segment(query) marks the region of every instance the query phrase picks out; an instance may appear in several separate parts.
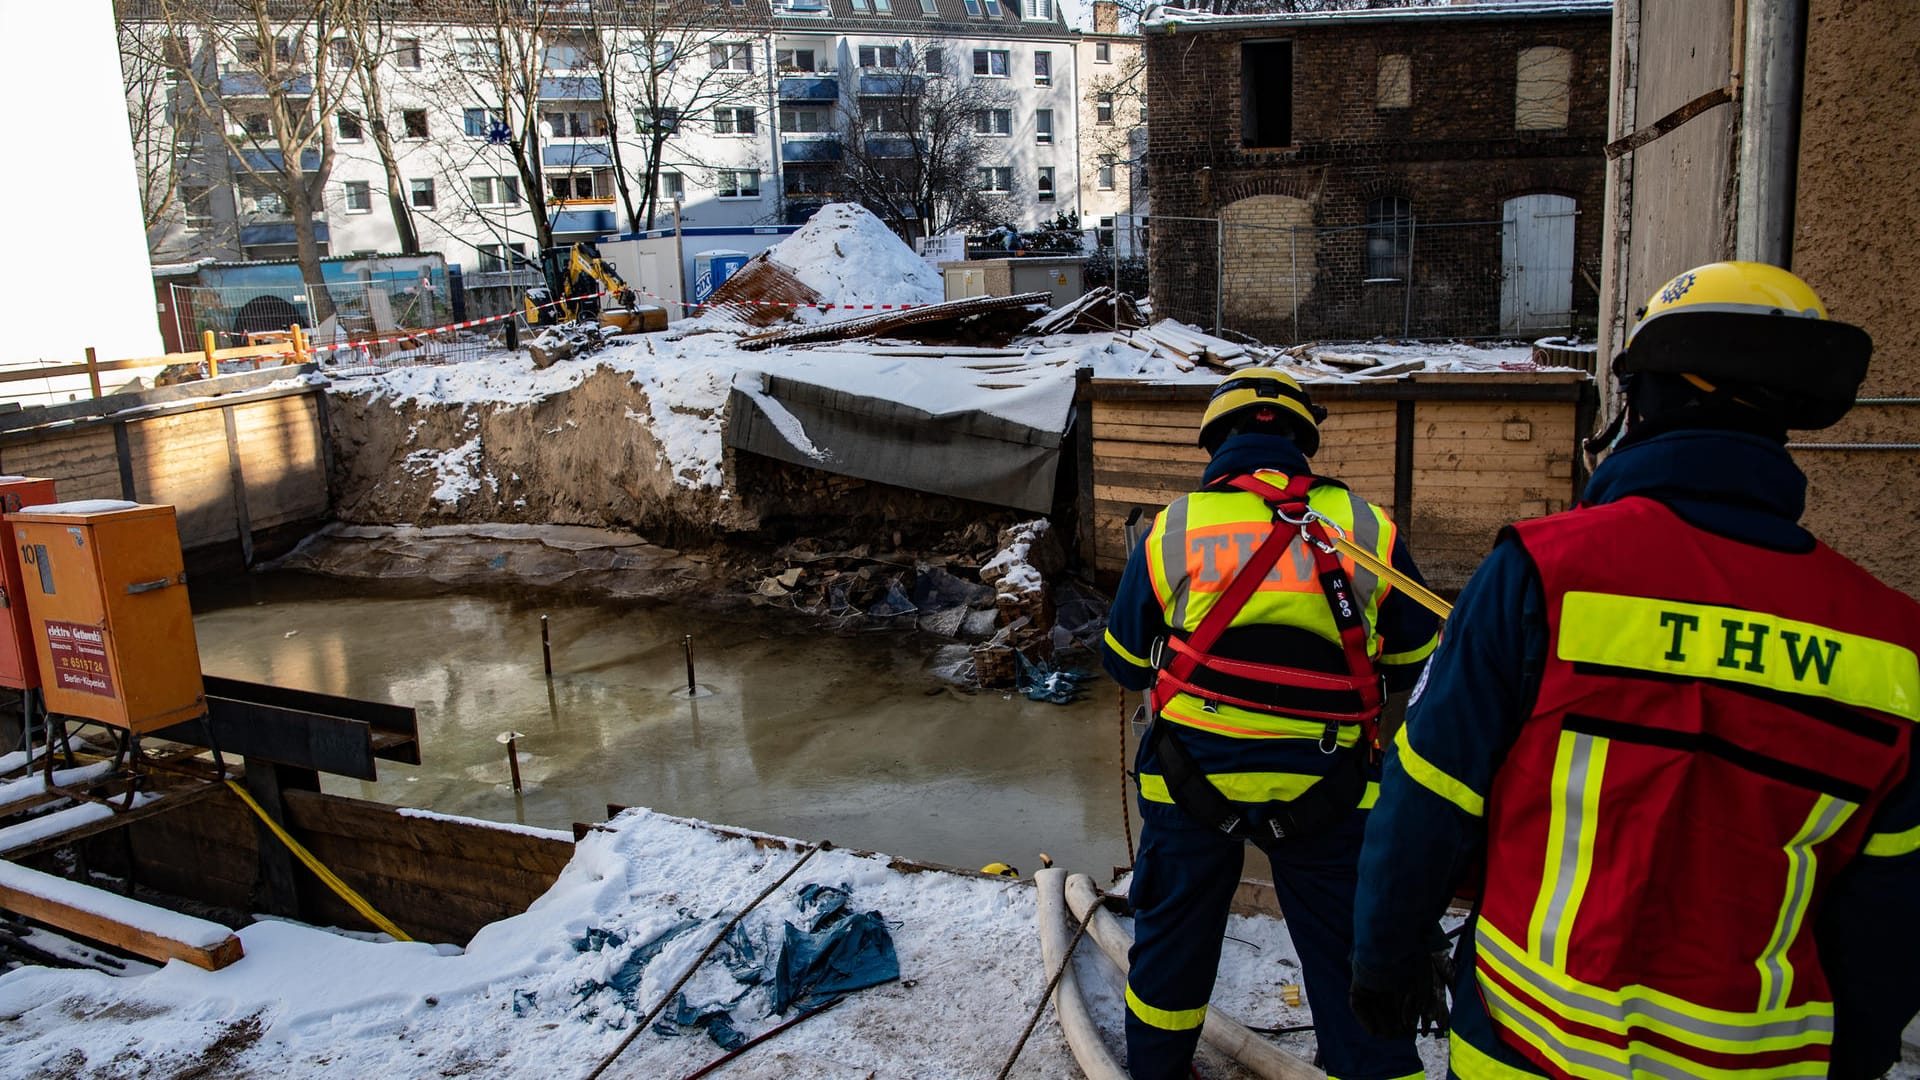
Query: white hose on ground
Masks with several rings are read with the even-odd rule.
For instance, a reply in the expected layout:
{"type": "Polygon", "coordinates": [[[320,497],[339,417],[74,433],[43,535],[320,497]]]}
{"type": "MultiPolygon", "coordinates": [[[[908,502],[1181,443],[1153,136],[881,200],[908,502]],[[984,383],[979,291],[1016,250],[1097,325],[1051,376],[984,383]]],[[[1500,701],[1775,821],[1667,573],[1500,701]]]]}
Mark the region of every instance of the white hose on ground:
{"type": "MultiPolygon", "coordinates": [[[[1082,997],[1071,966],[1060,975],[1053,998],[1056,1014],[1073,1056],[1088,1080],[1127,1080],[1127,1073],[1108,1048],[1082,997]]],[[[1037,871],[1034,877],[1038,895],[1037,914],[1045,975],[1048,980],[1071,958],[1065,955],[1072,936],[1065,894],[1067,871],[1057,866],[1037,871]]]]}
{"type": "MultiPolygon", "coordinates": [[[[1325,1073],[1248,1029],[1245,1025],[1217,1009],[1209,1007],[1202,1031],[1203,1040],[1266,1080],[1327,1080],[1325,1073]]],[[[1091,910],[1094,915],[1087,931],[1124,977],[1129,967],[1128,955],[1133,938],[1113,915],[1100,906],[1100,890],[1086,874],[1074,874],[1066,882],[1066,899],[1075,919],[1085,919],[1091,910]]]]}

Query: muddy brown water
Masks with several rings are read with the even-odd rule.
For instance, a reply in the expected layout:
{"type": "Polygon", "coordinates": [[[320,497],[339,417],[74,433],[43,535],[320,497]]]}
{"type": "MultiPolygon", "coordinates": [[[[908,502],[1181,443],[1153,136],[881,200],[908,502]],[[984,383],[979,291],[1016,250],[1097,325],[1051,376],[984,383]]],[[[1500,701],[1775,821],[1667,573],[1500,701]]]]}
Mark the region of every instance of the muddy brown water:
{"type": "Polygon", "coordinates": [[[897,630],[842,635],[753,611],[723,617],[670,606],[551,599],[499,592],[421,592],[280,572],[195,590],[195,626],[206,673],[413,706],[419,711],[423,765],[380,762],[377,783],[326,776],[325,791],[408,807],[558,829],[606,818],[606,804],[638,805],[709,821],[957,866],[1003,861],[1031,874],[1041,852],[1101,879],[1128,859],[1121,812],[1119,724],[1113,683],[1096,679],[1079,702],[1063,707],[996,692],[958,693],[927,670],[937,639],[897,630]],[[514,795],[500,733],[517,730],[524,792],[514,795]],[[693,634],[699,698],[687,699],[683,637],[693,634]],[[548,615],[554,667],[551,683],[543,676],[539,619],[548,615]]]}

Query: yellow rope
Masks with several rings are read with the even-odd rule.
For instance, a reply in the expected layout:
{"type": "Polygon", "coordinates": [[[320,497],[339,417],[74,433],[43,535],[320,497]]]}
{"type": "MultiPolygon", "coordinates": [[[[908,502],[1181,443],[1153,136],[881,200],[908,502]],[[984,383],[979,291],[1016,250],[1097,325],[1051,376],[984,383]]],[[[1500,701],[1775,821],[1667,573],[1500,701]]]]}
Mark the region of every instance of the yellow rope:
{"type": "Polygon", "coordinates": [[[1400,589],[1411,598],[1444,619],[1450,615],[1451,606],[1436,594],[1380,559],[1371,552],[1353,543],[1342,536],[1335,534],[1332,544],[1336,550],[1347,555],[1374,574],[1400,589]]]}
{"type": "Polygon", "coordinates": [[[413,941],[410,937],[372,907],[369,903],[325,866],[268,814],[239,783],[229,779],[227,785],[315,875],[343,900],[378,928],[398,941],[413,941]]]}

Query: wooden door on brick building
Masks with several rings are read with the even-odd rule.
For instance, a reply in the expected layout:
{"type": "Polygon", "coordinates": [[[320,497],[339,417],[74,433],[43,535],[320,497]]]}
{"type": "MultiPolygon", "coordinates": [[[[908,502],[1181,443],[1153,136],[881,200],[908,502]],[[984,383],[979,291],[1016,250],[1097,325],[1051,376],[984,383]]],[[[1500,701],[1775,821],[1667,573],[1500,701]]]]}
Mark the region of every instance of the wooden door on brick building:
{"type": "Polygon", "coordinates": [[[1564,328],[1572,325],[1572,287],[1574,268],[1574,231],[1576,200],[1562,195],[1532,194],[1507,200],[1503,206],[1501,326],[1502,333],[1564,328]]]}

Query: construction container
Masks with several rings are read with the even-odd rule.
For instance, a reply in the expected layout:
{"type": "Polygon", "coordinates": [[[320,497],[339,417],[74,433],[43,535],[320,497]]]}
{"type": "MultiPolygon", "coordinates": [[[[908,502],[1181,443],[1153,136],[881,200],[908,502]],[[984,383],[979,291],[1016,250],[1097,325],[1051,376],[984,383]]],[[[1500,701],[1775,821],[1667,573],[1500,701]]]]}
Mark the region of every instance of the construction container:
{"type": "Polygon", "coordinates": [[[107,499],[25,507],[4,517],[16,536],[8,558],[20,573],[49,711],[94,720],[139,734],[190,720],[205,713],[205,699],[174,508],[107,499]]]}
{"type": "MultiPolygon", "coordinates": [[[[40,686],[40,673],[18,559],[11,557],[0,557],[0,627],[0,685],[17,689],[32,689],[40,686]]],[[[0,512],[11,513],[24,506],[51,503],[55,500],[53,479],[17,476],[0,476],[0,512]]],[[[3,551],[18,551],[11,523],[0,522],[0,542],[4,543],[3,551]]]]}

